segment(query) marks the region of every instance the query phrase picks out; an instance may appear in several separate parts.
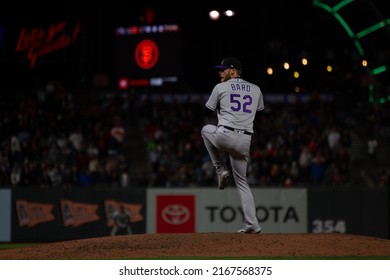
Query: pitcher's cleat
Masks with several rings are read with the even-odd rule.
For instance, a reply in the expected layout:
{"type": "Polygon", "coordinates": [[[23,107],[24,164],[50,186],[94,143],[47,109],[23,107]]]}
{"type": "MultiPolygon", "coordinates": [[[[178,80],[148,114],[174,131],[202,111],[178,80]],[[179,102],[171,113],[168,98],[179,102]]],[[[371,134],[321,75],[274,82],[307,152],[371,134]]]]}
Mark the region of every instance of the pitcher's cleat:
{"type": "Polygon", "coordinates": [[[253,234],[257,234],[261,233],[262,230],[261,227],[255,228],[255,229],[247,227],[244,228],[237,231],[238,233],[253,234]]]}
{"type": "Polygon", "coordinates": [[[221,175],[218,176],[218,188],[222,190],[226,187],[227,187],[229,183],[229,179],[230,175],[228,171],[226,171],[226,170],[222,172],[221,175]]]}

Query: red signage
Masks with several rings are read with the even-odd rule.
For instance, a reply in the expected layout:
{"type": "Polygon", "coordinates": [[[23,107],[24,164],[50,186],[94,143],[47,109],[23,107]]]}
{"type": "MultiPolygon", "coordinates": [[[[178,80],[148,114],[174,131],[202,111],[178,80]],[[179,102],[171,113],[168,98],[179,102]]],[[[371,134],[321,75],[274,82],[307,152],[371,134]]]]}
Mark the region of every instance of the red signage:
{"type": "Polygon", "coordinates": [[[27,58],[30,63],[30,68],[34,67],[37,61],[38,57],[43,57],[58,50],[63,49],[69,46],[74,43],[78,36],[80,31],[80,24],[76,24],[76,26],[72,28],[68,27],[66,22],[61,22],[51,25],[46,29],[39,27],[34,27],[30,29],[24,27],[21,29],[15,51],[18,52],[27,51],[27,58]]]}
{"type": "Polygon", "coordinates": [[[161,195],[157,197],[157,206],[156,210],[157,224],[157,233],[195,233],[195,199],[194,195],[161,195]]]}
{"type": "Polygon", "coordinates": [[[135,53],[135,60],[138,66],[142,68],[143,69],[149,69],[153,68],[156,64],[159,58],[159,50],[157,44],[153,41],[149,39],[146,39],[142,41],[136,46],[135,53]]]}

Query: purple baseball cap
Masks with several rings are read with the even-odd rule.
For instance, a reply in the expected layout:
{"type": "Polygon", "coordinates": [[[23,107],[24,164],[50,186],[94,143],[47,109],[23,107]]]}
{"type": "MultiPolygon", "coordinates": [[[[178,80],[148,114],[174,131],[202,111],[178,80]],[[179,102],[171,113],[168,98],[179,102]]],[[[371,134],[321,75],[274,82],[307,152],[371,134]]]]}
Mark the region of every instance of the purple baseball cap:
{"type": "Polygon", "coordinates": [[[234,57],[228,57],[223,59],[220,65],[215,66],[215,68],[224,69],[230,68],[234,68],[238,70],[242,70],[242,65],[240,61],[234,57]]]}

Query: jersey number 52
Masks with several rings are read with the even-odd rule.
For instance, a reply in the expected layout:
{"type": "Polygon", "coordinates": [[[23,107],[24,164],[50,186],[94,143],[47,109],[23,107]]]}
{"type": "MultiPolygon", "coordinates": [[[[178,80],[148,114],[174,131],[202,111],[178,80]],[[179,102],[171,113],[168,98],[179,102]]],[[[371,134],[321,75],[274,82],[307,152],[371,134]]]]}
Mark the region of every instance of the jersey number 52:
{"type": "Polygon", "coordinates": [[[231,107],[230,107],[232,111],[238,111],[242,110],[243,112],[250,113],[253,111],[249,109],[249,107],[252,103],[252,97],[249,95],[244,95],[241,99],[241,95],[239,94],[231,93],[230,96],[231,107]]]}

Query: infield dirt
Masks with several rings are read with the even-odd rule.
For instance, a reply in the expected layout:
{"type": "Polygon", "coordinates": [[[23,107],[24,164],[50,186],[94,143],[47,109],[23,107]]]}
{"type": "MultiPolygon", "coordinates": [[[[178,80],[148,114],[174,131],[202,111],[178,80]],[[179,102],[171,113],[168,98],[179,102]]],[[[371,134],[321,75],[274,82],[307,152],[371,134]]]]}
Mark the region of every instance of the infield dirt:
{"type": "Polygon", "coordinates": [[[367,256],[390,257],[390,240],[380,238],[345,234],[258,234],[254,235],[234,233],[192,233],[190,234],[138,234],[122,236],[92,238],[39,244],[30,247],[0,250],[0,259],[19,260],[63,260],[104,259],[129,259],[162,258],[167,257],[171,258],[194,257],[204,258],[251,257],[336,257],[367,256]]]}

